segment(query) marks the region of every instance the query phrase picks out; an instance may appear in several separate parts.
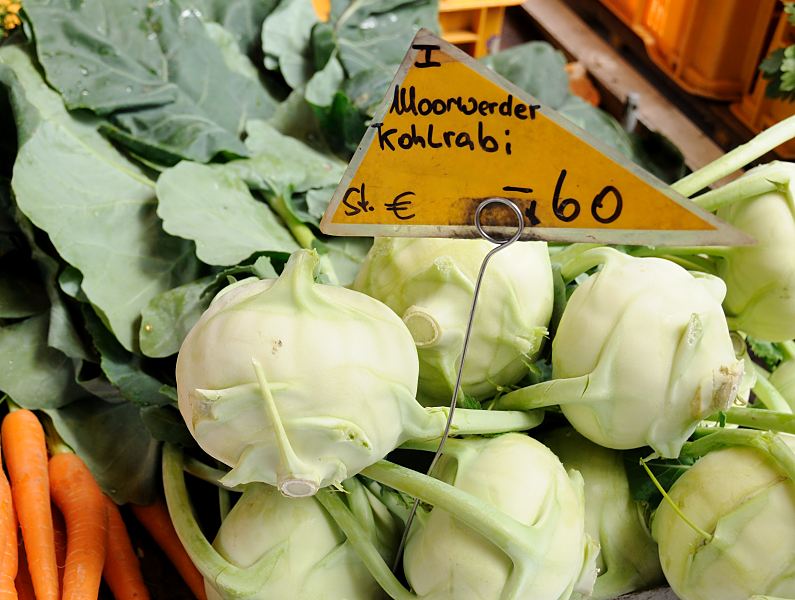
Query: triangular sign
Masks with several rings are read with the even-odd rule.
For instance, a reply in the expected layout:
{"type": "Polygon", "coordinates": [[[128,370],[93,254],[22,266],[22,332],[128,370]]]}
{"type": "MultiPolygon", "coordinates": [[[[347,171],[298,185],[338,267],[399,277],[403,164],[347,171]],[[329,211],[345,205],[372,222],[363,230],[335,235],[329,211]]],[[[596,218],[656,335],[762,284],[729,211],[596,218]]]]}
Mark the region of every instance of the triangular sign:
{"type": "MultiPolygon", "coordinates": [[[[639,167],[456,48],[423,29],[416,36],[382,104],[362,140],[320,224],[321,231],[334,235],[440,237],[479,237],[473,220],[477,206],[487,198],[500,197],[514,201],[526,217],[523,239],[653,245],[732,245],[748,243],[752,240],[678,194],[639,167]]],[[[514,232],[516,215],[495,211],[482,222],[509,237],[514,232]]]]}

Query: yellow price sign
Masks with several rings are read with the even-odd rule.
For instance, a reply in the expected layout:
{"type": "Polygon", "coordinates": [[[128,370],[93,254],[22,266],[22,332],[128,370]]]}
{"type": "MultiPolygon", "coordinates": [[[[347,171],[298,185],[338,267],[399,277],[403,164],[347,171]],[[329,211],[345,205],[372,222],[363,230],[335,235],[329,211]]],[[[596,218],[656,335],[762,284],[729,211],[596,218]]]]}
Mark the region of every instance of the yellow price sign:
{"type": "MultiPolygon", "coordinates": [[[[320,226],[323,232],[334,235],[439,237],[479,237],[473,220],[478,205],[490,197],[511,199],[525,215],[524,239],[658,245],[730,245],[750,242],[747,237],[678,194],[614,150],[606,146],[450,44],[423,30],[417,34],[383,103],[367,131],[329,205],[320,226]]],[[[509,236],[515,227],[515,215],[496,211],[484,222],[509,236]]]]}

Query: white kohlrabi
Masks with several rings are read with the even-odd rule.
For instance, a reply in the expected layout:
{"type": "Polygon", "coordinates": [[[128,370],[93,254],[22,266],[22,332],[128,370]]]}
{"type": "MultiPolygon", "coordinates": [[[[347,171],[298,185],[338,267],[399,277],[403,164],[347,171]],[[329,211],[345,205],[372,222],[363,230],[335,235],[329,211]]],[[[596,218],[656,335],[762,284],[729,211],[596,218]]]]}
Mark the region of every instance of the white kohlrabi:
{"type": "MultiPolygon", "coordinates": [[[[287,598],[299,600],[373,600],[385,597],[380,587],[370,574],[347,539],[315,498],[286,499],[275,487],[257,483],[247,485],[229,513],[224,518],[212,544],[208,542],[195,518],[184,478],[182,452],[174,446],[166,445],[163,458],[164,488],[175,529],[192,561],[204,578],[208,600],[269,600],[275,598],[287,598]]],[[[355,478],[344,482],[345,493],[338,494],[349,507],[354,518],[364,526],[374,547],[387,561],[393,558],[401,529],[386,507],[355,478]]]]}
{"type": "Polygon", "coordinates": [[[577,431],[597,444],[614,449],[628,449],[648,445],[664,457],[675,457],[701,419],[727,408],[736,396],[743,371],[743,362],[736,359],[721,303],[726,288],[719,278],[688,271],[670,261],[657,258],[634,258],[607,247],[586,251],[563,269],[580,272],[600,264],[602,268],[575,289],[565,308],[552,345],[553,380],[506,394],[497,405],[502,408],[526,408],[557,404],[577,431]]]}
{"type": "Polygon", "coordinates": [[[753,237],[757,242],[753,245],[732,247],[726,250],[718,264],[718,273],[726,283],[727,291],[724,306],[735,327],[755,337],[771,341],[785,341],[795,337],[795,164],[776,162],[750,170],[743,178],[713,192],[716,201],[720,195],[733,196],[741,194],[743,198],[719,209],[717,213],[720,218],[753,237]],[[753,190],[759,182],[766,184],[775,183],[776,190],[762,193],[753,190]]]}
{"type": "MultiPolygon", "coordinates": [[[[406,323],[417,346],[420,362],[419,398],[424,405],[448,405],[454,386],[478,272],[484,257],[495,246],[483,240],[377,238],[354,284],[354,288],[378,299],[390,306],[406,323]]],[[[546,335],[553,304],[552,272],[546,244],[542,242],[518,242],[496,254],[489,262],[480,293],[462,380],[463,392],[478,399],[491,395],[500,387],[514,384],[526,374],[546,335]]]]}
{"type": "MultiPolygon", "coordinates": [[[[296,251],[277,280],[247,280],[224,290],[212,303],[186,337],[178,355],[176,375],[180,411],[193,436],[208,454],[233,468],[222,481],[226,486],[258,481],[278,486],[284,494],[297,497],[311,495],[324,486],[337,484],[386,455],[406,439],[439,437],[444,426],[448,409],[424,409],[415,401],[418,362],[413,340],[405,325],[388,307],[373,298],[345,288],[315,283],[312,275],[319,257],[312,251],[296,251]]],[[[458,423],[473,425],[472,432],[523,430],[539,422],[535,417],[516,413],[509,424],[499,414],[482,411],[460,411],[458,423]],[[493,419],[502,419],[495,428],[493,419]]],[[[454,423],[453,433],[466,431],[454,423]]]]}
{"type": "MultiPolygon", "coordinates": [[[[788,598],[795,598],[795,483],[768,454],[758,449],[746,447],[735,447],[713,451],[702,458],[676,481],[669,492],[669,496],[691,523],[687,522],[664,500],[653,517],[652,532],[659,545],[660,558],[666,578],[676,595],[683,600],[746,600],[754,595],[788,598]]],[[[781,434],[790,448],[795,449],[795,438],[781,434]]]]}
{"type": "Polygon", "coordinates": [[[795,360],[791,359],[780,364],[769,377],[769,381],[781,395],[793,412],[795,412],[795,360]]]}
{"type": "Polygon", "coordinates": [[[658,556],[657,546],[647,527],[646,512],[640,504],[632,499],[623,458],[620,452],[593,444],[569,428],[554,430],[543,437],[543,441],[558,457],[566,468],[578,470],[584,478],[586,522],[586,532],[599,543],[600,551],[597,558],[598,576],[590,600],[608,600],[637,589],[646,589],[661,581],[663,576],[658,556]]]}
{"type": "Polygon", "coordinates": [[[582,478],[576,471],[567,472],[553,453],[539,442],[523,434],[506,434],[495,438],[451,440],[434,474],[462,491],[482,500],[516,521],[515,543],[517,550],[524,540],[528,542],[517,563],[489,539],[476,532],[439,506],[422,515],[413,527],[405,550],[404,567],[407,579],[418,596],[424,600],[489,600],[501,598],[524,598],[538,600],[568,599],[576,588],[587,595],[595,577],[594,555],[596,551],[585,532],[582,478]]]}

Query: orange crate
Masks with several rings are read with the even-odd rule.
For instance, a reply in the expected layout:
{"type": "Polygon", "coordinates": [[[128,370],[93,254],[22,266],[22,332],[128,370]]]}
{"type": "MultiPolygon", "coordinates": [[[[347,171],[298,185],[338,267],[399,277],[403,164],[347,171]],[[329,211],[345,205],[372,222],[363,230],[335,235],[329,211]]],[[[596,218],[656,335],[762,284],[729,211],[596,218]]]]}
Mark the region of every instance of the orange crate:
{"type": "Polygon", "coordinates": [[[601,0],[601,2],[626,24],[634,29],[640,22],[645,4],[647,0],[601,0]]]}
{"type": "MultiPolygon", "coordinates": [[[[758,70],[749,93],[745,94],[740,101],[731,105],[730,109],[735,116],[756,133],[757,133],[786,118],[795,114],[795,102],[791,102],[769,98],[765,95],[766,81],[758,70]]],[[[787,15],[782,12],[780,16],[772,39],[765,55],[779,48],[795,44],[795,32],[787,20],[787,15]]],[[[778,147],[776,151],[783,159],[795,159],[795,139],[778,147]]]]}
{"type": "Polygon", "coordinates": [[[476,58],[495,52],[499,49],[505,9],[508,6],[522,4],[524,0],[439,0],[439,20],[443,39],[458,46],[476,58]]]}
{"type": "Polygon", "coordinates": [[[695,95],[724,100],[736,100],[748,89],[767,43],[778,0],[601,0],[601,2],[635,31],[642,39],[651,60],[683,89],[695,95]]]}

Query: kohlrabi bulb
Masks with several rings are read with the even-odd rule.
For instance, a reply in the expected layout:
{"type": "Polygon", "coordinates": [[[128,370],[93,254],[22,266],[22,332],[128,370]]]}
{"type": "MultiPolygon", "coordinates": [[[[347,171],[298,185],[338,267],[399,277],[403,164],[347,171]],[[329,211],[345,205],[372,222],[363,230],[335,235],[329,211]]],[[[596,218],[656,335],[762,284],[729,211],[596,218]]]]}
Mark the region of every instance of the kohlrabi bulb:
{"type": "Polygon", "coordinates": [[[450,440],[434,476],[484,501],[516,522],[516,531],[506,535],[514,539],[517,556],[513,560],[491,541],[457,520],[453,515],[437,507],[421,515],[413,527],[404,553],[404,569],[408,581],[418,597],[424,600],[491,600],[501,598],[516,598],[539,600],[566,600],[577,589],[587,595],[595,577],[594,546],[585,533],[583,490],[582,477],[575,471],[567,472],[554,454],[539,442],[523,434],[507,434],[492,438],[450,440]]]}
{"type": "MultiPolygon", "coordinates": [[[[390,306],[405,322],[412,334],[420,359],[419,400],[427,406],[449,404],[456,378],[476,280],[483,258],[495,246],[484,240],[377,238],[354,284],[354,288],[378,299],[390,306]]],[[[479,400],[493,394],[499,387],[514,384],[526,374],[546,335],[553,304],[552,274],[546,244],[542,242],[517,242],[496,254],[488,264],[480,292],[462,380],[463,392],[479,400]]]]}
{"type": "Polygon", "coordinates": [[[598,574],[592,595],[586,597],[592,600],[608,600],[635,590],[648,588],[661,581],[663,577],[656,544],[647,527],[646,512],[640,504],[632,499],[623,458],[619,451],[603,448],[587,440],[570,428],[554,430],[541,439],[556,455],[567,469],[575,469],[581,473],[585,486],[585,500],[586,532],[601,546],[597,561],[598,574]]]}
{"type": "Polygon", "coordinates": [[[553,381],[547,382],[551,391],[550,400],[560,404],[563,413],[578,432],[597,444],[614,449],[628,449],[649,445],[664,457],[677,457],[681,447],[702,419],[728,407],[736,395],[743,371],[743,363],[736,358],[721,304],[725,290],[724,282],[713,276],[691,273],[672,262],[658,258],[634,258],[607,247],[587,251],[581,259],[603,264],[601,269],[577,287],[567,303],[552,345],[553,381]]]}
{"type": "MultiPolygon", "coordinates": [[[[428,415],[415,399],[418,365],[413,339],[403,322],[384,304],[366,295],[345,288],[315,283],[312,275],[318,259],[314,252],[300,251],[293,254],[279,279],[240,282],[217,297],[185,338],[178,356],[176,373],[180,412],[194,437],[205,452],[233,468],[222,481],[229,486],[258,481],[277,486],[287,496],[313,495],[320,487],[337,484],[386,455],[428,421],[428,415]]],[[[443,423],[444,414],[434,416],[443,423]]]]}
{"type": "MultiPolygon", "coordinates": [[[[753,596],[795,598],[795,484],[767,453],[749,447],[734,447],[711,452],[686,471],[669,490],[670,497],[689,521],[712,538],[706,538],[692,527],[665,500],[659,505],[652,522],[652,532],[659,545],[660,558],[666,578],[677,597],[683,600],[747,600],[753,596]]],[[[794,437],[781,434],[791,448],[795,449],[794,437]]]]}
{"type": "Polygon", "coordinates": [[[276,488],[263,484],[250,484],[222,523],[213,544],[216,551],[231,564],[242,569],[241,576],[226,584],[234,584],[234,589],[225,590],[209,579],[205,579],[208,600],[267,600],[278,599],[313,600],[372,600],[386,597],[343,534],[315,498],[287,499],[276,488]]]}
{"type": "Polygon", "coordinates": [[[750,170],[742,179],[751,179],[765,173],[769,169],[775,169],[780,179],[780,172],[789,172],[785,182],[780,183],[778,190],[748,197],[718,210],[717,216],[755,239],[756,245],[730,247],[718,264],[718,274],[726,282],[727,290],[724,306],[735,327],[754,337],[777,342],[795,338],[795,165],[788,163],[774,163],[750,170]]]}
{"type": "Polygon", "coordinates": [[[795,413],[795,360],[790,359],[780,364],[769,377],[769,381],[778,391],[795,413]]]}

